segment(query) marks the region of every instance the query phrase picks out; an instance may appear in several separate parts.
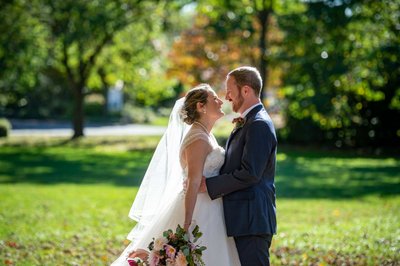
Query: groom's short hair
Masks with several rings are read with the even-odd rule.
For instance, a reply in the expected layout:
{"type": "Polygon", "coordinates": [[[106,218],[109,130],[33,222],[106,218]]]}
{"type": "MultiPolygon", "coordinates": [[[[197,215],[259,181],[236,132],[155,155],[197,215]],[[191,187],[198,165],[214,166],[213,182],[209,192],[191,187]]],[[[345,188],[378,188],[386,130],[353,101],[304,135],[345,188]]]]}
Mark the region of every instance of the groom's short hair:
{"type": "Polygon", "coordinates": [[[254,67],[247,66],[243,66],[235,69],[228,73],[228,77],[234,77],[235,81],[239,88],[240,88],[246,85],[252,88],[257,96],[260,97],[260,94],[262,86],[262,81],[261,76],[258,70],[254,67]]]}

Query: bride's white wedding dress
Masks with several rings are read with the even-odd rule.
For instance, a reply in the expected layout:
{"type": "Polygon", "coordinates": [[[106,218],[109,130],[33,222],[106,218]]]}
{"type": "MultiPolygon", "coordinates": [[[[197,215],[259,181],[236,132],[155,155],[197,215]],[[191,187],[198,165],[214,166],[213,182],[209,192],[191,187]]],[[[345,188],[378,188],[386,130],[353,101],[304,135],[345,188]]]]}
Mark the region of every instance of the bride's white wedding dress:
{"type": "MultiPolygon", "coordinates": [[[[192,226],[198,225],[203,234],[196,244],[208,247],[203,253],[203,260],[207,266],[229,266],[240,265],[239,258],[233,237],[227,237],[223,212],[223,208],[222,199],[211,200],[207,193],[199,193],[193,215],[193,221],[192,226]]],[[[178,224],[183,226],[185,211],[184,203],[185,195],[184,191],[180,191],[165,207],[155,218],[153,222],[145,228],[135,240],[130,244],[116,261],[111,265],[129,265],[126,260],[127,257],[132,250],[141,249],[148,250],[148,244],[155,238],[161,237],[163,232],[168,229],[175,230],[178,224]]],[[[212,151],[207,155],[204,166],[203,175],[207,177],[218,175],[220,169],[224,162],[224,150],[218,144],[214,136],[206,134],[203,130],[192,127],[183,140],[180,151],[182,151],[195,140],[201,139],[207,142],[212,147],[212,151]]],[[[186,178],[187,170],[186,163],[180,155],[180,162],[186,178]]]]}

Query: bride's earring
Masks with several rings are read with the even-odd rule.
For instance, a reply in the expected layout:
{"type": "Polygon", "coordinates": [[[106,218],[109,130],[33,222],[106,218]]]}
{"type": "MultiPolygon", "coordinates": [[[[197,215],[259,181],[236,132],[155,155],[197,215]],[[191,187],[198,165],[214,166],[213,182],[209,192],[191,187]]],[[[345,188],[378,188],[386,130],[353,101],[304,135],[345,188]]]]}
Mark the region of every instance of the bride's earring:
{"type": "Polygon", "coordinates": [[[203,113],[206,114],[206,110],[204,109],[203,108],[203,113]]]}

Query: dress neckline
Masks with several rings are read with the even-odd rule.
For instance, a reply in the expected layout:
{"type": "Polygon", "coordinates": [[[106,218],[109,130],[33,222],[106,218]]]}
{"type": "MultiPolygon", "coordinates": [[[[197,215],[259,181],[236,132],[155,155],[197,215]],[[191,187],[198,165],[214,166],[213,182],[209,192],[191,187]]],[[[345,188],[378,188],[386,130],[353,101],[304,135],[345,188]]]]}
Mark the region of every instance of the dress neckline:
{"type": "Polygon", "coordinates": [[[208,135],[210,136],[210,134],[205,126],[201,123],[197,121],[196,121],[192,124],[196,124],[200,126],[207,134],[208,135]]]}

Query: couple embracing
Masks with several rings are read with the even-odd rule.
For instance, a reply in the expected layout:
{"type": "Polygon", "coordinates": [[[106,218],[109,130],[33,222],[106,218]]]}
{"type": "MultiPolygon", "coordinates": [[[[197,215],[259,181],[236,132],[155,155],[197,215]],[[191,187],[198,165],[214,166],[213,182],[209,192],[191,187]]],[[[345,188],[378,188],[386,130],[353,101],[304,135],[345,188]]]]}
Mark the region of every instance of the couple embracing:
{"type": "Polygon", "coordinates": [[[112,265],[128,265],[126,258],[135,256],[144,257],[148,254],[147,247],[154,237],[162,236],[162,232],[179,224],[187,231],[197,224],[202,232],[201,244],[207,247],[202,257],[206,266],[226,266],[241,265],[246,266],[269,265],[269,250],[273,236],[276,232],[276,214],[274,178],[275,172],[277,141],[273,124],[260,99],[262,84],[261,76],[255,67],[240,67],[227,74],[225,99],[231,103],[233,111],[241,115],[235,119],[236,125],[229,138],[224,149],[219,146],[211,131],[216,121],[224,115],[221,109],[223,103],[209,85],[203,83],[189,91],[184,98],[177,101],[171,114],[168,128],[157,147],[143,180],[130,212],[130,217],[138,222],[127,238],[132,241],[121,255],[112,265]]]}

